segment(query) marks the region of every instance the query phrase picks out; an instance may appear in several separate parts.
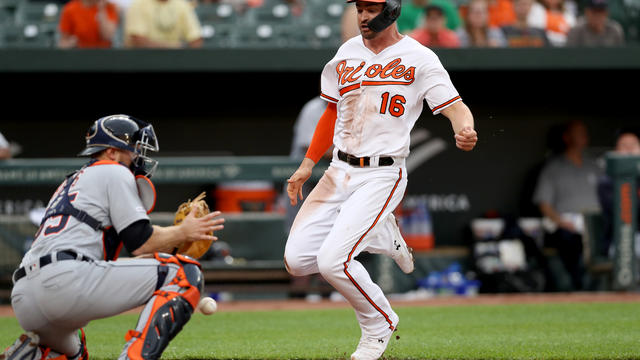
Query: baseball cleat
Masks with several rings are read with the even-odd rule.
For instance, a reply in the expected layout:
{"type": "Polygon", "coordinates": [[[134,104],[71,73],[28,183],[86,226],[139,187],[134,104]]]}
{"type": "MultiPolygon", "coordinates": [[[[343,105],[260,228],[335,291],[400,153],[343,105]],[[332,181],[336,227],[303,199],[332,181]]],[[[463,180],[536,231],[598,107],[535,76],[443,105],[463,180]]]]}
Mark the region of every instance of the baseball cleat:
{"type": "Polygon", "coordinates": [[[39,337],[34,333],[28,332],[23,334],[16,340],[14,344],[7,348],[4,353],[0,354],[0,360],[23,360],[41,359],[42,353],[38,345],[39,341],[39,337]]]}
{"type": "Polygon", "coordinates": [[[381,338],[362,336],[360,340],[356,350],[351,356],[351,360],[376,360],[380,358],[386,350],[389,341],[394,332],[395,331],[390,331],[389,334],[381,338]]]}
{"type": "Polygon", "coordinates": [[[405,274],[408,274],[414,271],[414,260],[412,252],[412,249],[408,247],[405,241],[402,236],[396,219],[393,214],[389,214],[387,221],[391,222],[393,227],[394,234],[393,239],[393,248],[391,252],[391,257],[405,274]]]}

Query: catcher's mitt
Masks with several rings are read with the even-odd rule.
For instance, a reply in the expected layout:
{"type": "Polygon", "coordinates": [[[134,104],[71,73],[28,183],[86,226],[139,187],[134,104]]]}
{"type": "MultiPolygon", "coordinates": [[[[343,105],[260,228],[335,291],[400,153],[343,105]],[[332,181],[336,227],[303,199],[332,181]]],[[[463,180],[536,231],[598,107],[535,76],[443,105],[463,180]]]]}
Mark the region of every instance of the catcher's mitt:
{"type": "MultiPolygon", "coordinates": [[[[174,225],[180,224],[192,209],[196,212],[195,217],[198,218],[206,215],[210,213],[210,210],[207,204],[204,200],[205,192],[203,192],[192,200],[182,203],[179,207],[174,218],[174,225]]],[[[178,253],[189,256],[195,259],[202,257],[207,251],[214,240],[200,240],[198,241],[184,243],[178,248],[174,249],[174,253],[178,253]]]]}

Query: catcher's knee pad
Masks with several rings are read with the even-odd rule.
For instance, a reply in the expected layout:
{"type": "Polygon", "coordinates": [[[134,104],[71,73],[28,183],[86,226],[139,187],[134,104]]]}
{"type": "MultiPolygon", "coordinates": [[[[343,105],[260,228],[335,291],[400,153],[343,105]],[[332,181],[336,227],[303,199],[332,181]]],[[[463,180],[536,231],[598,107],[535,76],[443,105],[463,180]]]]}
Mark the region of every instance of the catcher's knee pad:
{"type": "Polygon", "coordinates": [[[161,263],[158,269],[158,281],[156,291],[166,286],[177,285],[184,289],[188,292],[192,286],[198,291],[198,299],[194,300],[196,305],[204,286],[204,281],[199,262],[191,257],[179,254],[173,255],[162,253],[156,253],[155,258],[161,263]],[[180,266],[174,278],[167,282],[166,277],[168,273],[167,264],[174,264],[180,266]]]}
{"type": "Polygon", "coordinates": [[[158,269],[158,286],[153,296],[141,314],[136,330],[129,331],[126,337],[128,344],[126,350],[128,359],[158,359],[168,344],[190,318],[199,301],[204,284],[203,278],[199,263],[194,259],[181,255],[173,255],[158,253],[154,257],[161,263],[158,269]],[[173,264],[179,266],[173,278],[167,279],[167,264],[173,264]]]}

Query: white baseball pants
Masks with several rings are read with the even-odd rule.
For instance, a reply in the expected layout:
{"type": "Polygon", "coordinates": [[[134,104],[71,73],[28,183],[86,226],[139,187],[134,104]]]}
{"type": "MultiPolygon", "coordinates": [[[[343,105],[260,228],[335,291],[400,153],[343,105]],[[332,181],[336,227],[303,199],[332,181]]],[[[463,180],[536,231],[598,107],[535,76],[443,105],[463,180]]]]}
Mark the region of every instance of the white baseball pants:
{"type": "Polygon", "coordinates": [[[392,246],[392,240],[390,226],[387,222],[388,216],[400,203],[407,185],[406,172],[403,161],[395,166],[371,167],[353,167],[335,157],[330,166],[312,192],[305,200],[291,228],[285,251],[285,261],[288,271],[295,276],[302,276],[319,273],[339,292],[350,302],[354,309],[363,334],[372,337],[384,336],[396,327],[398,318],[380,288],[371,279],[363,265],[354,259],[362,251],[373,253],[390,253],[392,246]]]}

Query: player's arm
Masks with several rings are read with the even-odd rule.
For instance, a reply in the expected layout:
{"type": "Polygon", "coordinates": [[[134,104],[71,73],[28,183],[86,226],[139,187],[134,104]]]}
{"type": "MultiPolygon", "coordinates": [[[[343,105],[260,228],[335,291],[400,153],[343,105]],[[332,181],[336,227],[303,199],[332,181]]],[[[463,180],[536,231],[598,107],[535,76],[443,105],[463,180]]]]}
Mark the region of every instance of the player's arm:
{"type": "Polygon", "coordinates": [[[202,38],[198,38],[198,39],[191,41],[188,42],[187,45],[188,48],[200,48],[202,47],[204,43],[202,38]]]}
{"type": "Polygon", "coordinates": [[[12,156],[11,152],[9,148],[0,148],[0,159],[8,159],[12,157],[12,156]]]}
{"type": "Polygon", "coordinates": [[[221,213],[216,211],[199,218],[195,218],[195,211],[191,211],[185,218],[181,224],[165,227],[154,225],[150,225],[148,221],[144,224],[135,226],[138,222],[131,225],[119,233],[125,245],[130,241],[139,241],[146,238],[134,251],[128,248],[134,256],[156,252],[171,252],[174,248],[178,247],[185,242],[191,242],[201,240],[211,240],[215,241],[219,238],[210,234],[223,228],[224,219],[218,217],[221,213]]]}
{"type": "Polygon", "coordinates": [[[552,221],[556,225],[570,231],[576,231],[572,223],[564,220],[562,215],[553,205],[557,196],[557,190],[554,181],[554,173],[553,167],[545,166],[539,175],[533,195],[532,202],[537,205],[543,217],[552,221]]]}
{"type": "Polygon", "coordinates": [[[58,25],[58,32],[60,35],[58,41],[58,47],[61,48],[66,49],[75,47],[77,43],[77,38],[73,35],[72,31],[73,27],[72,26],[73,21],[71,16],[67,10],[67,8],[63,8],[58,25]]]}
{"type": "Polygon", "coordinates": [[[102,16],[98,18],[104,18],[104,20],[101,20],[99,24],[100,31],[100,35],[102,39],[111,41],[114,37],[115,34],[117,30],[117,24],[114,22],[108,19],[106,15],[102,16]]]}
{"type": "Polygon", "coordinates": [[[107,8],[107,0],[98,0],[98,11],[96,17],[98,23],[100,36],[106,40],[112,40],[116,32],[117,28],[117,17],[114,19],[109,16],[107,8]]]}
{"type": "Polygon", "coordinates": [[[58,47],[61,48],[66,49],[75,47],[77,43],[77,39],[74,35],[63,33],[61,31],[60,36],[58,42],[58,47]]]}
{"type": "Polygon", "coordinates": [[[540,211],[543,216],[549,219],[553,222],[559,227],[572,232],[576,232],[574,225],[570,221],[566,221],[553,207],[552,205],[546,202],[542,202],[538,205],[540,210],[540,211]]]}
{"type": "Polygon", "coordinates": [[[462,101],[458,101],[440,112],[447,117],[451,122],[457,147],[462,150],[469,151],[475,147],[478,139],[476,131],[474,129],[474,121],[473,116],[470,110],[462,101]]]}
{"type": "Polygon", "coordinates": [[[336,104],[329,102],[316,127],[311,143],[301,164],[294,174],[287,180],[287,193],[292,205],[297,205],[298,198],[303,201],[302,189],[302,185],[308,180],[312,173],[312,170],[315,165],[331,146],[333,143],[333,139],[335,124],[337,117],[337,111],[336,104]]]}
{"type": "Polygon", "coordinates": [[[184,12],[183,20],[185,21],[184,26],[184,43],[187,48],[201,48],[204,44],[202,33],[202,29],[197,15],[195,11],[191,6],[187,6],[184,12]]]}

